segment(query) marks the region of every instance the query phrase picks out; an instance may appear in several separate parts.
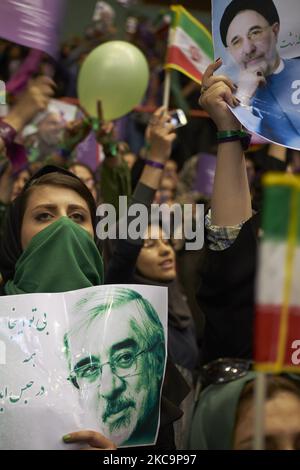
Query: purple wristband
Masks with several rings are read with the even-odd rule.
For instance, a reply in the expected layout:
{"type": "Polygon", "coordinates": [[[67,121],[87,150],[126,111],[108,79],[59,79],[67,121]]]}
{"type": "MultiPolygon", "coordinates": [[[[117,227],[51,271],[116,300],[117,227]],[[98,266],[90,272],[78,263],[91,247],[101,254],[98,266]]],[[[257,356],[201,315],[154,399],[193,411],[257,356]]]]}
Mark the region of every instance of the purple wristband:
{"type": "Polygon", "coordinates": [[[153,161],[154,160],[145,159],[145,164],[146,164],[155,168],[163,170],[165,166],[165,165],[159,162],[153,161]]]}

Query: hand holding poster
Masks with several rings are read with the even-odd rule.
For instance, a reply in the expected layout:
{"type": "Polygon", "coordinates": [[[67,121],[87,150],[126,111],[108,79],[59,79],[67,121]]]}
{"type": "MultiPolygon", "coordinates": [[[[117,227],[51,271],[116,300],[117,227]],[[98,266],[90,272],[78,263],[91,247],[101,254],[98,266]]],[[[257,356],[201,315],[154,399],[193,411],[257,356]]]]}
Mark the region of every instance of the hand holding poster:
{"type": "Polygon", "coordinates": [[[160,420],[160,401],[166,356],[167,297],[166,288],[143,286],[123,286],[99,286],[65,293],[7,296],[0,299],[0,449],[66,449],[61,437],[75,431],[89,429],[100,432],[119,446],[155,444],[160,420]]]}
{"type": "Polygon", "coordinates": [[[299,4],[297,0],[230,0],[213,0],[213,32],[215,52],[215,56],[222,58],[224,66],[218,70],[218,74],[228,75],[237,86],[236,96],[242,103],[232,111],[247,129],[260,135],[271,141],[291,148],[300,149],[300,58],[300,34],[298,18],[299,4]]]}

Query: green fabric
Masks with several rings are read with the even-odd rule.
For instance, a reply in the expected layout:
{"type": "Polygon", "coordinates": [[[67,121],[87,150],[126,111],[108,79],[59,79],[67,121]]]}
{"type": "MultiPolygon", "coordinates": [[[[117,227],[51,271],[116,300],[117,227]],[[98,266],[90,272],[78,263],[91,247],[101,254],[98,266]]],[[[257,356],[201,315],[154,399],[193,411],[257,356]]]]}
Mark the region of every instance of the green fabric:
{"type": "MultiPolygon", "coordinates": [[[[270,185],[264,187],[264,200],[262,218],[263,240],[272,240],[280,242],[284,242],[287,240],[290,228],[291,218],[293,207],[292,202],[293,196],[293,192],[296,191],[297,196],[297,220],[300,221],[300,192],[295,190],[292,186],[274,184],[269,186],[270,185]]],[[[300,239],[300,224],[297,222],[297,242],[299,245],[300,239]]]]}
{"type": "Polygon", "coordinates": [[[241,393],[246,383],[255,379],[257,375],[253,372],[249,372],[246,376],[223,385],[216,384],[208,386],[201,394],[198,402],[195,408],[192,422],[189,446],[190,450],[228,450],[232,449],[234,429],[238,404],[241,393]]]}
{"type": "Polygon", "coordinates": [[[176,22],[175,27],[180,27],[188,35],[209,58],[213,61],[214,54],[213,43],[210,34],[202,24],[195,18],[187,14],[187,12],[181,10],[178,16],[178,22],[176,22]]]}
{"type": "Polygon", "coordinates": [[[64,292],[103,284],[103,261],[94,241],[86,230],[66,217],[62,217],[34,236],[17,262],[14,279],[7,282],[4,289],[7,295],[30,293],[45,293],[64,292]]]}
{"type": "Polygon", "coordinates": [[[108,203],[113,205],[116,209],[117,217],[119,216],[118,212],[119,208],[119,196],[128,196],[128,201],[131,196],[131,174],[128,166],[125,161],[120,160],[118,165],[112,168],[107,165],[105,161],[101,167],[100,189],[102,198],[104,203],[108,203]]]}

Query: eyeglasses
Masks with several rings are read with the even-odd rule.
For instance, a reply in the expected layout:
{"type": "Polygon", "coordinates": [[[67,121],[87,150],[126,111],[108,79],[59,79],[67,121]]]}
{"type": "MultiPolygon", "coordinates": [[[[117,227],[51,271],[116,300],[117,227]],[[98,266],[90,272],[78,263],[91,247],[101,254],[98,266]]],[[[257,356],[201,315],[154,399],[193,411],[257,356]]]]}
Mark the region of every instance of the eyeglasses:
{"type": "Polygon", "coordinates": [[[122,379],[139,374],[137,371],[138,358],[143,354],[151,351],[155,349],[159,342],[156,342],[150,347],[136,353],[130,350],[122,350],[122,352],[116,353],[111,360],[101,364],[95,356],[88,356],[80,361],[75,367],[68,378],[76,388],[80,389],[82,385],[85,387],[95,386],[96,379],[97,381],[96,385],[101,386],[102,375],[104,366],[109,365],[112,373],[122,379]]]}
{"type": "MultiPolygon", "coordinates": [[[[263,37],[265,33],[270,27],[270,25],[269,25],[265,27],[257,27],[253,28],[248,32],[247,37],[249,41],[254,42],[259,41],[263,37]]],[[[241,36],[236,36],[230,44],[229,47],[231,47],[235,49],[239,49],[243,46],[244,40],[241,36]]]]}
{"type": "Polygon", "coordinates": [[[218,359],[202,367],[201,378],[202,386],[205,387],[211,384],[224,384],[235,380],[245,376],[252,369],[253,361],[241,359],[225,358],[221,358],[223,359],[218,359]]]}

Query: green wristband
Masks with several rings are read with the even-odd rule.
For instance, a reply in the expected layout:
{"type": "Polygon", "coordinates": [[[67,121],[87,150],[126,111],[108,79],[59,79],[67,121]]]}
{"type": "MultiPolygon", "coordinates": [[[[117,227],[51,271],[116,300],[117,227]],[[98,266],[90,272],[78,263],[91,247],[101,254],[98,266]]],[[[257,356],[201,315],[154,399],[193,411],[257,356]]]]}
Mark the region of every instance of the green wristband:
{"type": "Polygon", "coordinates": [[[242,130],[228,130],[226,131],[221,131],[217,132],[217,138],[220,139],[227,138],[235,136],[244,137],[249,134],[242,130]]]}
{"type": "Polygon", "coordinates": [[[217,140],[219,144],[224,143],[226,143],[239,140],[241,142],[242,148],[245,152],[247,150],[250,144],[251,138],[251,134],[242,130],[230,130],[226,131],[221,131],[217,132],[217,140]]]}

